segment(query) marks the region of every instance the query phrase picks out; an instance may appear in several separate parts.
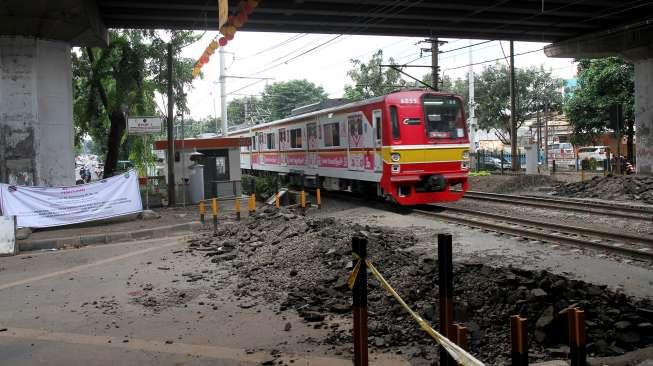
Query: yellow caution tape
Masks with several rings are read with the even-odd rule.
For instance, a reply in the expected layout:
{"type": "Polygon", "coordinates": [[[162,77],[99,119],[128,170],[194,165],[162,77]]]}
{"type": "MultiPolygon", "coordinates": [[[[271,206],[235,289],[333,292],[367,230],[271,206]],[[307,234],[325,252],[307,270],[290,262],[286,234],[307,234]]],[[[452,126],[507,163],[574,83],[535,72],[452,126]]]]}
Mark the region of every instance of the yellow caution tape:
{"type": "MultiPolygon", "coordinates": [[[[468,366],[484,366],[484,364],[463,349],[435,330],[418,314],[412,310],[386,280],[376,268],[369,260],[365,260],[366,266],[382,285],[402,306],[413,318],[424,331],[428,334],[452,356],[459,365],[468,366]]],[[[355,253],[352,253],[354,258],[358,260],[346,282],[351,290],[354,285],[360,269],[361,263],[361,257],[355,253]]]]}
{"type": "Polygon", "coordinates": [[[376,268],[370,261],[366,260],[365,262],[367,267],[387,291],[394,297],[419,325],[424,331],[428,334],[451,355],[458,364],[465,366],[483,366],[484,364],[467,352],[444,336],[439,333],[431,327],[431,325],[409,307],[405,302],[390,285],[376,268]]]}

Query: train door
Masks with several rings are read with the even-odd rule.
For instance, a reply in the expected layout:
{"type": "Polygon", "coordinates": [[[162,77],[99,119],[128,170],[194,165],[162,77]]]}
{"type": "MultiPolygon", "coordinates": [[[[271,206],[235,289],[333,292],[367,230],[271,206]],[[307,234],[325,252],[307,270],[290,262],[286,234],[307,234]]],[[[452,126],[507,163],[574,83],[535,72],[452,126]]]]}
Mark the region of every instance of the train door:
{"type": "Polygon", "coordinates": [[[279,128],[279,164],[282,166],[287,166],[287,158],[288,142],[287,133],[285,128],[281,128],[280,130],[279,128]]]}
{"type": "Polygon", "coordinates": [[[348,164],[349,170],[362,171],[365,167],[365,153],[364,148],[365,142],[364,125],[361,113],[355,113],[348,116],[348,128],[349,154],[349,160],[348,164]]]}
{"type": "Polygon", "coordinates": [[[318,165],[318,128],[316,122],[307,123],[307,135],[308,139],[307,150],[307,165],[309,169],[317,169],[318,165]]]}
{"type": "Polygon", "coordinates": [[[374,172],[381,172],[382,170],[382,110],[373,110],[373,125],[372,144],[374,159],[374,172]]]}

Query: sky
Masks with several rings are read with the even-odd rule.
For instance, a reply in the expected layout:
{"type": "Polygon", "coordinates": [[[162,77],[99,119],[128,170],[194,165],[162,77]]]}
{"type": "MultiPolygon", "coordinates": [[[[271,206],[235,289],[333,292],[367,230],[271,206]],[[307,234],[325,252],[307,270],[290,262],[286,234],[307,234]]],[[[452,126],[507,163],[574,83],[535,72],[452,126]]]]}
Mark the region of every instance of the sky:
{"type": "MultiPolygon", "coordinates": [[[[372,36],[278,33],[238,32],[235,37],[225,48],[226,55],[227,75],[241,77],[270,78],[266,80],[235,78],[227,79],[228,100],[249,95],[259,95],[267,83],[297,79],[306,79],[323,87],[331,99],[342,97],[345,85],[353,83],[346,73],[352,67],[350,59],[359,59],[366,63],[377,50],[382,49],[386,61],[391,57],[399,64],[430,65],[430,54],[426,52],[420,60],[420,47],[430,47],[426,44],[417,44],[424,38],[372,36]]],[[[191,117],[196,119],[211,116],[220,116],[219,57],[217,51],[202,69],[203,78],[196,78],[187,92],[191,117]]],[[[575,78],[576,67],[572,59],[547,58],[541,50],[547,43],[515,42],[515,67],[542,66],[556,77],[566,79],[575,78]],[[522,55],[517,54],[536,51],[522,55]]],[[[443,39],[448,42],[441,47],[440,66],[443,74],[454,79],[462,77],[469,71],[470,58],[468,45],[484,42],[483,40],[443,39]]],[[[503,57],[509,55],[509,41],[494,41],[472,46],[472,64],[499,58],[503,59],[473,66],[474,72],[479,73],[485,66],[500,62],[507,62],[503,57]]],[[[210,41],[217,36],[217,32],[206,32],[199,41],[183,49],[181,56],[198,59],[210,41]]],[[[423,68],[406,68],[406,72],[420,79],[431,69],[423,68]]]]}

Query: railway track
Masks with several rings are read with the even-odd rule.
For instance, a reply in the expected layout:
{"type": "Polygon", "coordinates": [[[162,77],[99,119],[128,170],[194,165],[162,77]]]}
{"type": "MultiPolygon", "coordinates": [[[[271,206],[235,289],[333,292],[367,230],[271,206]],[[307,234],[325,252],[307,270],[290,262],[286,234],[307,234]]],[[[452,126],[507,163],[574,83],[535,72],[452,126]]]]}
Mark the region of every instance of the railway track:
{"type": "Polygon", "coordinates": [[[465,192],[464,199],[472,200],[476,200],[506,204],[516,204],[534,207],[570,211],[592,214],[598,214],[613,217],[617,217],[649,221],[653,223],[653,208],[649,208],[619,204],[611,204],[594,202],[559,199],[541,197],[523,196],[472,191],[465,192]]]}
{"type": "Polygon", "coordinates": [[[649,260],[653,259],[653,238],[599,230],[567,225],[531,220],[518,217],[495,214],[488,212],[444,206],[428,205],[423,209],[412,210],[417,214],[495,231],[534,240],[568,244],[616,252],[649,260]],[[445,209],[439,213],[437,209],[445,209]]]}

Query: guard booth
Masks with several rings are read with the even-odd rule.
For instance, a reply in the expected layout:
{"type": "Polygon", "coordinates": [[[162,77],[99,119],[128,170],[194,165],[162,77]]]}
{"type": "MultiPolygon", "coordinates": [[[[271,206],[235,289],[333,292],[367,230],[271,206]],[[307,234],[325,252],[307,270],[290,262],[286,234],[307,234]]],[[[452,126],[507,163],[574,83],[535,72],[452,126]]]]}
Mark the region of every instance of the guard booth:
{"type": "MultiPolygon", "coordinates": [[[[175,152],[174,161],[176,193],[178,203],[197,203],[201,200],[217,197],[224,198],[238,196],[242,194],[240,159],[240,146],[249,146],[250,138],[243,138],[222,137],[218,138],[194,138],[174,141],[175,152]]],[[[163,151],[165,157],[160,169],[161,173],[167,178],[167,152],[168,144],[167,140],[161,140],[154,143],[155,150],[163,151]]]]}

